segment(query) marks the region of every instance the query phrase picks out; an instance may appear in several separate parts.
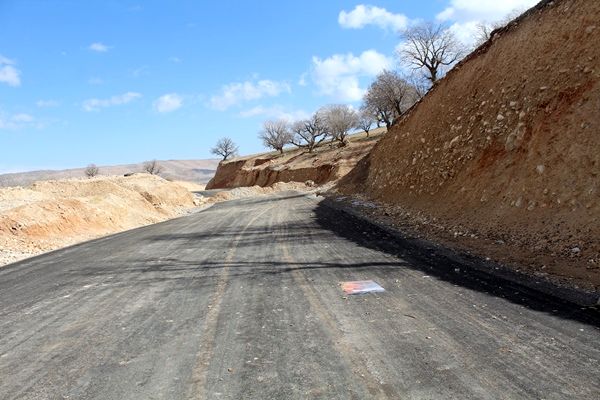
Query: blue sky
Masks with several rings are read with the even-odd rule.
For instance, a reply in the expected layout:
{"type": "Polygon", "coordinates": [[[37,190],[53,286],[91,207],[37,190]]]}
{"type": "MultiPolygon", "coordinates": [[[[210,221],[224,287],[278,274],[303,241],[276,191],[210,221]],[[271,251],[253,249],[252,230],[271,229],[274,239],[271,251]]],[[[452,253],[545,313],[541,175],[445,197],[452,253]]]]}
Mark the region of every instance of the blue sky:
{"type": "Polygon", "coordinates": [[[416,0],[376,1],[366,3],[343,1],[186,1],[0,0],[0,173],[35,169],[80,167],[93,162],[100,165],[135,162],[151,159],[179,159],[212,158],[208,150],[221,136],[229,136],[238,144],[242,153],[255,153],[263,150],[257,137],[262,121],[272,118],[303,118],[328,103],[360,104],[360,97],[374,76],[384,68],[396,68],[395,48],[399,45],[398,30],[420,20],[431,20],[445,23],[467,43],[477,22],[499,20],[512,10],[533,5],[535,0],[434,0],[425,2],[416,0]]]}

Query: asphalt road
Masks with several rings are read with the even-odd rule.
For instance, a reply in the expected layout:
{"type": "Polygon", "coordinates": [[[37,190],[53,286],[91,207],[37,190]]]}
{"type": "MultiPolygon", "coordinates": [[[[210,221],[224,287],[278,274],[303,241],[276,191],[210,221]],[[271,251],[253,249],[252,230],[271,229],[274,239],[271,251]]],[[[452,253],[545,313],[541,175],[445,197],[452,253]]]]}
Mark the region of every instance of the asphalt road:
{"type": "Polygon", "coordinates": [[[597,399],[600,392],[600,333],[596,314],[436,263],[425,254],[410,252],[376,229],[322,205],[316,197],[287,193],[278,195],[222,203],[200,213],[89,242],[0,268],[0,399],[408,399],[597,399]],[[339,281],[373,279],[386,289],[385,293],[345,297],[340,289],[339,281]]]}

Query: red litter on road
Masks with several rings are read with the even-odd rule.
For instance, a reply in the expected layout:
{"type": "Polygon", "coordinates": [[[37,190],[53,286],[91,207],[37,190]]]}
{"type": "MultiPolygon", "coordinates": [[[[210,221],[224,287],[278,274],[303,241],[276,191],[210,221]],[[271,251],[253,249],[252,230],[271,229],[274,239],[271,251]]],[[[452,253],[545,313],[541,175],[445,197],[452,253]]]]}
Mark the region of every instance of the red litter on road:
{"type": "Polygon", "coordinates": [[[363,281],[350,281],[341,283],[341,287],[345,294],[350,295],[370,293],[376,293],[385,291],[385,289],[375,282],[371,280],[367,280],[363,281]]]}

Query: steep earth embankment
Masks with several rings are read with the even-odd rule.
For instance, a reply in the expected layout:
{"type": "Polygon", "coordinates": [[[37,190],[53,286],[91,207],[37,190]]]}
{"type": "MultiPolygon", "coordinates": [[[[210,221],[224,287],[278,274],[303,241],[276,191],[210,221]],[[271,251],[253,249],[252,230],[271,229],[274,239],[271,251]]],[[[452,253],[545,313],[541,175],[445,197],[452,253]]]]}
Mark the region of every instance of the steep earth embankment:
{"type": "Polygon", "coordinates": [[[302,182],[311,181],[318,185],[339,179],[350,171],[361,158],[365,157],[386,130],[382,128],[371,131],[369,138],[363,133],[350,136],[348,145],[339,148],[336,142],[322,144],[311,153],[303,149],[290,149],[281,154],[273,152],[247,157],[240,157],[220,163],[215,175],[206,186],[207,189],[230,188],[249,186],[270,186],[278,182],[302,182]]]}
{"type": "Polygon", "coordinates": [[[36,182],[28,188],[12,187],[0,189],[0,265],[74,243],[107,234],[157,222],[180,215],[196,205],[192,192],[182,186],[148,174],[136,174],[129,177],[100,177],[91,179],[67,180],[36,182]]]}
{"type": "Polygon", "coordinates": [[[503,262],[519,264],[538,276],[548,275],[598,289],[600,285],[600,48],[600,2],[585,0],[562,0],[543,2],[509,25],[457,66],[376,145],[369,156],[344,178],[338,188],[341,193],[357,194],[380,203],[382,212],[401,223],[411,223],[426,234],[503,262]]]}

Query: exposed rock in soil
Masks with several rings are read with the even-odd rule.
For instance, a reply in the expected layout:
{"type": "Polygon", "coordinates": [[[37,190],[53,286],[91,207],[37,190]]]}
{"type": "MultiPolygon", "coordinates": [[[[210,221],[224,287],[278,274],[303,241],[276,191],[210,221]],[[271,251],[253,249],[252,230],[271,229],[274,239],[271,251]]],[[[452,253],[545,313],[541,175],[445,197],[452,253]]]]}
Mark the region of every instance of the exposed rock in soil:
{"type": "Polygon", "coordinates": [[[343,194],[359,194],[386,205],[389,213],[418,215],[430,223],[423,224],[426,234],[453,241],[502,261],[518,263],[532,270],[572,279],[574,283],[600,287],[600,88],[600,29],[592,29],[600,18],[600,2],[583,0],[545,1],[499,32],[451,71],[392,129],[339,185],[338,190],[343,194]],[[499,250],[493,246],[499,241],[504,243],[499,250]],[[491,245],[476,243],[478,239],[491,245]]]}

